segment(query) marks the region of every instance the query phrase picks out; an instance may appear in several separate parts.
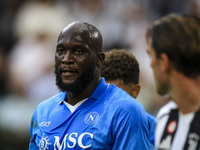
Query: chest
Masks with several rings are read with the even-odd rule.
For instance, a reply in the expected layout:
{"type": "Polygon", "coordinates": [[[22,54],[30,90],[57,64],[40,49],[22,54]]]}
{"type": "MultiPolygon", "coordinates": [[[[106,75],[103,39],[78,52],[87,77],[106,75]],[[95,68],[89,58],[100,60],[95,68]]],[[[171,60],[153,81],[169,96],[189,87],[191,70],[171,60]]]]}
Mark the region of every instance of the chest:
{"type": "Polygon", "coordinates": [[[199,113],[195,114],[193,113],[185,115],[179,113],[177,119],[173,118],[174,119],[170,119],[171,116],[166,115],[158,121],[156,129],[156,143],[157,147],[174,150],[179,149],[183,149],[188,148],[192,150],[194,150],[199,149],[200,139],[200,128],[199,130],[200,118],[199,113]]]}
{"type": "Polygon", "coordinates": [[[39,150],[47,150],[47,149],[51,150],[51,149],[55,150],[76,149],[80,149],[89,148],[92,146],[89,141],[93,140],[94,136],[94,130],[93,126],[98,122],[101,117],[101,115],[104,111],[104,105],[100,103],[99,103],[95,105],[88,105],[88,107],[84,106],[86,104],[83,104],[83,106],[78,107],[73,113],[68,109],[66,105],[56,107],[49,113],[48,117],[44,118],[40,118],[38,124],[39,124],[39,128],[37,129],[35,133],[36,139],[35,139],[37,146],[39,150]]]}

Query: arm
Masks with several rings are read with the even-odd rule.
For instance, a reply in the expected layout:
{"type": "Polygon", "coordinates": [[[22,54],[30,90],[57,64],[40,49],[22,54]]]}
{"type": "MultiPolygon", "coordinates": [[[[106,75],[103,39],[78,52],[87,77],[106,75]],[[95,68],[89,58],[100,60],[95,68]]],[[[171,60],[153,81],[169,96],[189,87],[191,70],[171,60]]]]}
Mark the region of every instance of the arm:
{"type": "Polygon", "coordinates": [[[37,146],[35,141],[36,135],[34,134],[35,132],[36,127],[38,127],[35,115],[35,111],[32,117],[30,129],[30,137],[31,135],[29,146],[29,150],[37,150],[37,146]]]}

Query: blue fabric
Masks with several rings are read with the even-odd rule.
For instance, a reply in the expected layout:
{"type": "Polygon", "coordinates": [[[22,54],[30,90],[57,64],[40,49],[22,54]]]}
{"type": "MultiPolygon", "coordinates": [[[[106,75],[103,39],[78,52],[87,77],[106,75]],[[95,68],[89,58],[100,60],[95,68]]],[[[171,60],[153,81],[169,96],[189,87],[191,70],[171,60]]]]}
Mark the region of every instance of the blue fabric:
{"type": "Polygon", "coordinates": [[[149,122],[150,130],[150,141],[153,146],[155,146],[155,132],[156,122],[156,118],[152,115],[148,113],[147,112],[147,117],[149,122]]]}
{"type": "Polygon", "coordinates": [[[72,113],[64,103],[66,92],[61,92],[49,99],[39,104],[36,109],[33,115],[30,130],[31,138],[29,150],[58,150],[73,149],[80,150],[78,149],[119,150],[147,150],[151,149],[149,133],[149,129],[147,116],[142,106],[138,101],[134,99],[128,94],[119,88],[111,84],[107,84],[103,77],[100,83],[91,96],[72,113]]]}

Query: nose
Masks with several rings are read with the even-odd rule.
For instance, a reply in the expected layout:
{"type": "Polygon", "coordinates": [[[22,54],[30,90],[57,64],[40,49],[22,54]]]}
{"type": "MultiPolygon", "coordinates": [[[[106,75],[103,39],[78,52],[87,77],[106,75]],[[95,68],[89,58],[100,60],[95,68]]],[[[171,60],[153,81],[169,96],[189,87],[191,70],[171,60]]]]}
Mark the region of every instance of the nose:
{"type": "Polygon", "coordinates": [[[73,57],[73,55],[71,51],[67,51],[63,58],[62,59],[62,63],[69,64],[75,64],[73,57]]]}

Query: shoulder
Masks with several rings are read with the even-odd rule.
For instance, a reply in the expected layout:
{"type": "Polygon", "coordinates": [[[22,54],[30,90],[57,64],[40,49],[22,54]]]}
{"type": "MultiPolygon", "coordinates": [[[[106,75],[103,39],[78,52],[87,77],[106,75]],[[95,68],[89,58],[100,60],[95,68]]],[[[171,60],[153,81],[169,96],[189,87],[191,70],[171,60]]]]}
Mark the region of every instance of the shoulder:
{"type": "Polygon", "coordinates": [[[130,107],[128,106],[135,107],[139,107],[143,108],[143,106],[135,99],[126,92],[120,88],[116,86],[111,84],[110,87],[110,88],[107,93],[107,97],[108,101],[110,101],[114,105],[118,104],[119,108],[120,106],[123,107],[127,107],[125,106],[130,107]]]}
{"type": "Polygon", "coordinates": [[[126,92],[120,88],[111,84],[108,90],[105,99],[106,97],[105,103],[107,108],[108,106],[111,111],[112,109],[112,112],[129,115],[130,116],[134,119],[138,119],[138,121],[141,120],[146,119],[143,117],[146,117],[146,112],[145,112],[143,107],[141,103],[140,103],[126,92]]]}
{"type": "Polygon", "coordinates": [[[50,111],[57,105],[61,102],[62,102],[63,98],[64,98],[66,93],[62,92],[59,92],[59,93],[53,96],[46,100],[45,100],[38,105],[35,110],[35,113],[42,113],[44,114],[49,112],[50,111]]]}
{"type": "Polygon", "coordinates": [[[169,114],[171,110],[172,109],[173,109],[177,108],[177,104],[173,101],[171,99],[168,103],[161,107],[159,111],[158,112],[157,116],[156,117],[158,120],[162,118],[164,116],[169,114]]]}
{"type": "Polygon", "coordinates": [[[155,117],[152,115],[148,113],[146,113],[147,115],[148,120],[152,123],[155,123],[156,121],[156,117],[155,117]]]}
{"type": "Polygon", "coordinates": [[[50,113],[56,105],[58,105],[62,98],[65,94],[66,93],[61,92],[59,93],[52,97],[40,103],[36,108],[32,116],[30,131],[32,136],[34,134],[39,131],[38,130],[40,125],[40,123],[49,123],[45,121],[48,121],[48,117],[50,113]]]}

